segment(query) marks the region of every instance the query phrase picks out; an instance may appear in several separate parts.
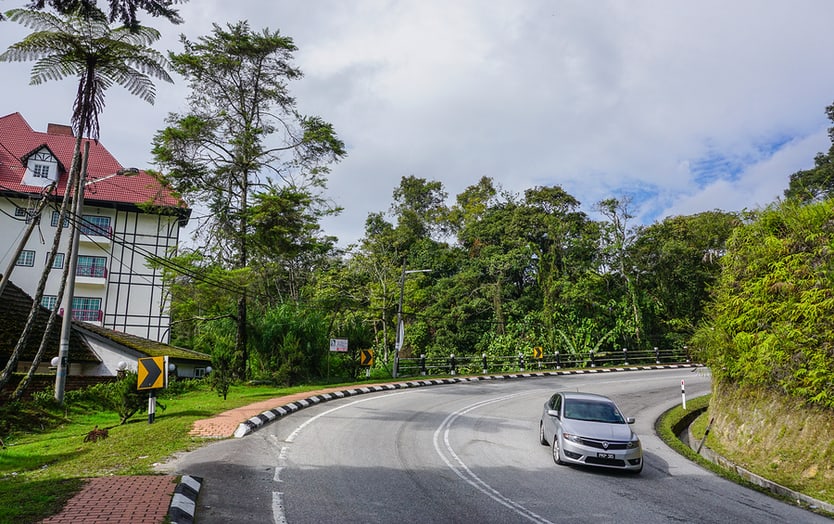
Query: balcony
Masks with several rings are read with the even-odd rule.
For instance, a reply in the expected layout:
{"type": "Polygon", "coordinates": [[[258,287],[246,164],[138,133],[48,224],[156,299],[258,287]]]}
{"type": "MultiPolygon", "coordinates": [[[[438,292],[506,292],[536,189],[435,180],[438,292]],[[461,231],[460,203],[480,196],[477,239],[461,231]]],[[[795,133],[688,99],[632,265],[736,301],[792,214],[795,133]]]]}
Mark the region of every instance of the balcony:
{"type": "MultiPolygon", "coordinates": [[[[103,318],[103,314],[102,310],[74,309],[72,313],[73,320],[87,322],[101,322],[103,318]]],[[[59,315],[63,316],[64,312],[64,308],[59,309],[59,315]]]]}
{"type": "Polygon", "coordinates": [[[112,239],[112,227],[84,222],[80,228],[80,242],[85,243],[90,243],[99,245],[110,244],[112,239]]]}
{"type": "Polygon", "coordinates": [[[107,270],[105,267],[97,266],[78,266],[76,269],[76,285],[81,284],[104,286],[107,282],[107,270]]]}

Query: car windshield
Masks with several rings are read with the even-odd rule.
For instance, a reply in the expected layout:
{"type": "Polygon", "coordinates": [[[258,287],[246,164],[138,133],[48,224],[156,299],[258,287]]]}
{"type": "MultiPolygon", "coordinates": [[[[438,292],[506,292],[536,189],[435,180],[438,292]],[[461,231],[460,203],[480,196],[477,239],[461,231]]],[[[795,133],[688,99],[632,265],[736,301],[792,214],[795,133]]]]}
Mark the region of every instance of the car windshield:
{"type": "Polygon", "coordinates": [[[595,422],[624,424],[625,422],[622,416],[613,404],[605,402],[575,399],[565,399],[564,418],[595,422]]]}

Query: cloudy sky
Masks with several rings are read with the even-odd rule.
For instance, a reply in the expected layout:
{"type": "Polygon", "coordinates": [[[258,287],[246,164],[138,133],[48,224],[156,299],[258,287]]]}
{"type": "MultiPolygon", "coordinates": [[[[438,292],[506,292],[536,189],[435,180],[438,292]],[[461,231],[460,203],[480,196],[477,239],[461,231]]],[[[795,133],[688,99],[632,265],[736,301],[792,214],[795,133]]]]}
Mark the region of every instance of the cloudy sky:
{"type": "MultiPolygon", "coordinates": [[[[302,111],[330,121],[349,150],[347,158],[333,167],[327,194],[346,211],[323,225],[344,246],[361,238],[367,213],[387,210],[401,177],[410,175],[442,182],[451,199],[485,175],[517,194],[533,186],[559,185],[582,202],[583,209],[591,214],[594,202],[613,196],[632,195],[639,221],[647,223],[666,217],[715,209],[734,210],[764,206],[781,195],[792,172],[812,166],[815,153],[829,149],[825,108],[834,101],[834,69],[830,65],[834,3],[826,0],[589,1],[583,0],[192,0],[180,7],[185,24],[177,26],[149,17],[142,21],[164,33],[156,49],[180,51],[179,33],[194,39],[211,31],[211,24],[248,20],[254,29],[270,28],[292,37],[299,48],[295,61],[306,76],[290,86],[302,111]]],[[[149,144],[169,112],[185,110],[186,85],[181,80],[174,85],[159,84],[155,106],[133,98],[118,86],[108,91],[107,106],[101,120],[101,141],[126,166],[153,167],[149,144]]],[[[35,130],[44,131],[48,122],[68,123],[76,82],[69,80],[34,87],[28,85],[31,64],[0,63],[0,115],[19,111],[35,130]]],[[[15,23],[0,22],[0,51],[22,38],[28,31],[15,23]]],[[[23,6],[22,0],[0,0],[0,10],[23,6]]]]}

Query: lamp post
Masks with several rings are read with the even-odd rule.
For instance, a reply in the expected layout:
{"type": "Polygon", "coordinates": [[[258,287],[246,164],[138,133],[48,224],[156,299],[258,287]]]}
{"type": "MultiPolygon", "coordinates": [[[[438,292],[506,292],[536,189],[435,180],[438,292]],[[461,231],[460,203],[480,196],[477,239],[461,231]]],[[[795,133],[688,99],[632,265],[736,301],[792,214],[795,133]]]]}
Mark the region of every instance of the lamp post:
{"type": "MultiPolygon", "coordinates": [[[[55,387],[55,399],[59,404],[63,404],[66,381],[68,372],[68,363],[69,345],[73,312],[73,301],[81,225],[83,213],[84,188],[87,184],[87,168],[90,144],[88,139],[85,143],[84,153],[82,160],[81,172],[73,205],[71,224],[72,232],[70,236],[68,271],[64,294],[65,298],[64,314],[62,322],[55,387]]],[[[131,176],[139,173],[137,168],[128,168],[95,180],[91,180],[90,183],[100,181],[117,176],[131,176]]],[[[67,199],[70,188],[68,183],[65,195],[67,199]]]]}
{"type": "Polygon", "coordinates": [[[399,353],[404,341],[404,325],[402,317],[402,312],[404,288],[405,276],[408,274],[426,272],[431,272],[431,269],[406,270],[406,263],[404,260],[400,281],[399,300],[398,304],[397,323],[397,337],[395,347],[395,356],[392,375],[393,378],[397,378],[398,374],[399,353]]]}

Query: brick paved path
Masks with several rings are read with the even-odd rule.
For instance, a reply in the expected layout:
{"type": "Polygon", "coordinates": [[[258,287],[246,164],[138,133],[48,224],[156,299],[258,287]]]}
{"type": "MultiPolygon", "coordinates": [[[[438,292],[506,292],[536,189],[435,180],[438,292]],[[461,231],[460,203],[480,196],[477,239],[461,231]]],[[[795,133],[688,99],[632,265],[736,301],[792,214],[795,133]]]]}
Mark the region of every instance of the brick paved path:
{"type": "Polygon", "coordinates": [[[61,512],[42,521],[45,524],[160,524],[165,521],[176,485],[177,477],[172,475],[162,476],[115,476],[95,478],[88,480],[81,491],[69,500],[61,512]]]}
{"type": "Polygon", "coordinates": [[[248,419],[268,410],[317,395],[345,390],[350,388],[339,387],[299,393],[271,399],[226,411],[211,418],[196,421],[192,427],[189,435],[211,438],[224,438],[231,437],[240,424],[248,419]]]}

